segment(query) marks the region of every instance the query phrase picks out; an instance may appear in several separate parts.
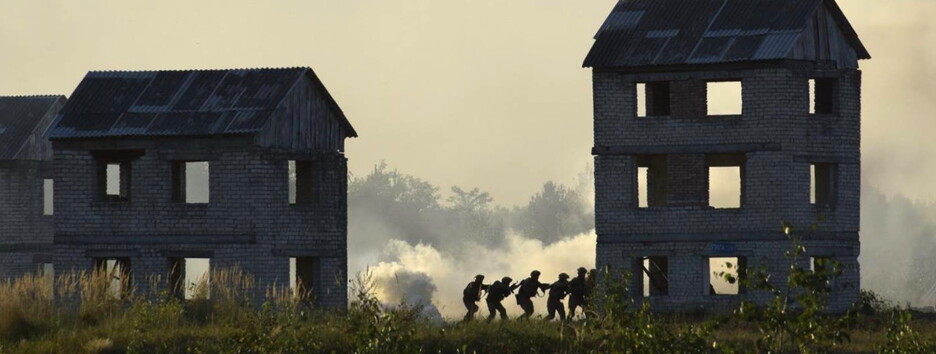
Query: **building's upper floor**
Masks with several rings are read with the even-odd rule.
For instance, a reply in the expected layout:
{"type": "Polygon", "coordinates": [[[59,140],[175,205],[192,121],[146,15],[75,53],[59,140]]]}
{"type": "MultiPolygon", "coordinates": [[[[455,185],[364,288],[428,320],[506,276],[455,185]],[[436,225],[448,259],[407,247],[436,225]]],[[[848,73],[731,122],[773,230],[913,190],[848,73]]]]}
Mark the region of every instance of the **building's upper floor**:
{"type": "Polygon", "coordinates": [[[92,72],[82,81],[47,133],[54,147],[56,207],[56,242],[91,242],[140,237],[151,240],[186,236],[173,242],[250,242],[267,240],[277,242],[326,242],[316,236],[341,238],[346,222],[347,161],[343,155],[344,138],[357,136],[340,109],[309,68],[283,69],[134,72],[92,72]]]}
{"type": "Polygon", "coordinates": [[[679,1],[675,0],[626,0],[618,3],[596,36],[596,41],[584,64],[594,69],[595,153],[650,146],[781,144],[787,149],[825,153],[857,152],[860,140],[860,76],[858,60],[870,57],[834,0],[792,0],[788,1],[728,0],[679,1]]]}

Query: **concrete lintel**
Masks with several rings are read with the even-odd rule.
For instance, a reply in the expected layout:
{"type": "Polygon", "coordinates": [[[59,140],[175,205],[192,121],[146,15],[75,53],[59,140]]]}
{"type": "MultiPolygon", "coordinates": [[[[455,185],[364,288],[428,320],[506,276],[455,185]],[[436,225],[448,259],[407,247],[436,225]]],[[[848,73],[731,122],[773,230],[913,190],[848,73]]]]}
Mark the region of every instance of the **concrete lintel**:
{"type": "Polygon", "coordinates": [[[33,263],[37,264],[48,263],[53,263],[53,255],[50,253],[41,253],[39,254],[34,254],[33,257],[33,263]]]}
{"type": "Polygon", "coordinates": [[[171,249],[166,249],[161,252],[164,257],[169,258],[214,258],[215,254],[213,250],[195,249],[173,248],[171,249]]]}
{"type": "Polygon", "coordinates": [[[782,146],[778,143],[754,143],[752,144],[709,144],[687,145],[657,146],[599,146],[592,149],[592,155],[641,155],[664,154],[717,154],[768,151],[780,151],[782,146]]]}
{"type": "Polygon", "coordinates": [[[252,234],[234,235],[163,235],[141,236],[137,235],[129,236],[103,235],[62,235],[58,234],[54,236],[55,244],[84,245],[102,244],[113,245],[130,245],[153,244],[251,244],[256,243],[256,235],[252,234]]]}
{"type": "Polygon", "coordinates": [[[33,243],[18,243],[16,244],[0,244],[0,253],[15,253],[44,252],[52,252],[53,248],[53,244],[33,243]]]}
{"type": "Polygon", "coordinates": [[[131,249],[124,249],[122,250],[89,250],[85,251],[85,257],[92,258],[118,258],[135,257],[139,257],[141,253],[137,250],[131,249]]]}
{"type": "Polygon", "coordinates": [[[851,257],[856,256],[856,250],[860,247],[856,244],[854,247],[842,246],[810,247],[806,246],[806,255],[813,257],[851,257]]]}
{"type": "MultiPolygon", "coordinates": [[[[788,237],[782,232],[760,232],[738,233],[726,232],[728,233],[660,233],[605,235],[598,235],[598,244],[649,242],[655,243],[678,242],[718,242],[731,241],[740,242],[789,241],[788,237]]],[[[801,242],[817,241],[858,241],[860,235],[856,232],[803,232],[801,242]]]]}
{"type": "Polygon", "coordinates": [[[201,151],[179,152],[161,152],[157,152],[159,159],[173,161],[208,161],[217,160],[218,154],[211,151],[201,151]]]}
{"type": "Polygon", "coordinates": [[[323,257],[327,258],[332,257],[342,257],[341,250],[331,249],[313,249],[291,248],[279,248],[271,250],[274,256],[291,257],[323,257]]]}
{"type": "Polygon", "coordinates": [[[794,155],[792,159],[796,162],[826,163],[853,164],[860,164],[860,158],[854,157],[833,156],[827,155],[794,155]]]}

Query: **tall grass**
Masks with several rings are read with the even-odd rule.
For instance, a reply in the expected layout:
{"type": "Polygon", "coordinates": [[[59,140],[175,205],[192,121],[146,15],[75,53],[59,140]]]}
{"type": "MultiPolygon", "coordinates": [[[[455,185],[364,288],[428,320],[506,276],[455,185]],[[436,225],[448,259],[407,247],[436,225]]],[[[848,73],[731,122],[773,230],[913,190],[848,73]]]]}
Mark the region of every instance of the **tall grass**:
{"type": "MultiPolygon", "coordinates": [[[[626,275],[607,273],[592,302],[600,305],[601,311],[590,311],[587,321],[564,323],[533,320],[433,324],[420,316],[422,308],[407,305],[385,306],[374,296],[374,283],[367,272],[350,279],[351,299],[348,311],[327,311],[315,309],[310,299],[282,284],[264,288],[265,302],[259,308],[251,295],[258,293],[253,276],[237,268],[211,270],[210,276],[194,284],[194,295],[188,301],[166,290],[169,285],[163,276],[137,280],[138,287],[121,275],[101,271],[59,274],[54,281],[47,277],[30,275],[0,283],[0,352],[32,353],[113,352],[248,352],[252,353],[333,352],[381,353],[558,352],[575,353],[598,352],[748,352],[761,336],[756,323],[687,316],[654,314],[649,305],[636,302],[627,292],[626,275]]],[[[871,351],[902,352],[934,349],[932,333],[936,333],[936,318],[913,320],[906,311],[894,311],[868,299],[869,312],[861,327],[843,329],[853,334],[851,343],[835,348],[839,351],[871,351]]]]}

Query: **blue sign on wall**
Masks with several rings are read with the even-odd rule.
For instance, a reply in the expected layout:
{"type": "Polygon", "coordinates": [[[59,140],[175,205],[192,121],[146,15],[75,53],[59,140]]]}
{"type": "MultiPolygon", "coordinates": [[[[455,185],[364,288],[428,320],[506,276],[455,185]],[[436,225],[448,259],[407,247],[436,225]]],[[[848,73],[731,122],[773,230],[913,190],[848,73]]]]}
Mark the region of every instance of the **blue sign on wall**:
{"type": "Polygon", "coordinates": [[[712,252],[718,254],[733,254],[737,252],[737,248],[735,244],[731,243],[712,243],[711,248],[712,252]]]}

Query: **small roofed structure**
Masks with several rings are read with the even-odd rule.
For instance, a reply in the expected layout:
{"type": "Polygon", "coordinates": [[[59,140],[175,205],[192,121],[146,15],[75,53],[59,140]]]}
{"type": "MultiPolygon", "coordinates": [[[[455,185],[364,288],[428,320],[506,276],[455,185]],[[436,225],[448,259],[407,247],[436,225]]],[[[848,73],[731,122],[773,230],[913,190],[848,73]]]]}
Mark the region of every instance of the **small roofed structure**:
{"type": "Polygon", "coordinates": [[[132,281],[156,276],[167,281],[163,285],[181,297],[189,297],[193,282],[207,276],[207,269],[240,269],[255,278],[254,301],[262,301],[266,291],[273,286],[289,287],[308,300],[324,307],[342,307],[346,304],[347,224],[347,161],[344,155],[344,139],[358,136],[340,108],[311,68],[110,72],[89,72],[47,132],[55,153],[55,175],[60,177],[55,242],[55,263],[58,270],[101,269],[126,273],[124,286],[143,291],[153,290],[146,281],[132,281]]]}
{"type": "Polygon", "coordinates": [[[17,277],[29,273],[50,272],[53,233],[51,145],[43,135],[66,100],[64,96],[17,96],[13,97],[0,97],[0,278],[17,277]]]}

